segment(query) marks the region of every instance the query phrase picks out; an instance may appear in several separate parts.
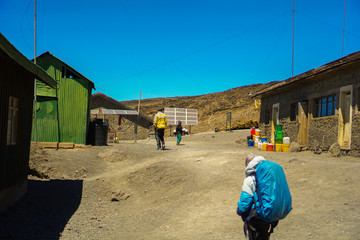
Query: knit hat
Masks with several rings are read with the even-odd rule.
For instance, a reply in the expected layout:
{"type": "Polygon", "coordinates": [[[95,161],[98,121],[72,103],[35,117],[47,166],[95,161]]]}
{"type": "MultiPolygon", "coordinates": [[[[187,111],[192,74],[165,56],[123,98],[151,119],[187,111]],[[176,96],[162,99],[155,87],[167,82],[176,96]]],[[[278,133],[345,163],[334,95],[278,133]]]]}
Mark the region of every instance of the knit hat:
{"type": "Polygon", "coordinates": [[[256,155],[252,153],[248,155],[245,160],[245,165],[248,166],[248,165],[250,162],[250,161],[254,159],[257,155],[256,155]]]}

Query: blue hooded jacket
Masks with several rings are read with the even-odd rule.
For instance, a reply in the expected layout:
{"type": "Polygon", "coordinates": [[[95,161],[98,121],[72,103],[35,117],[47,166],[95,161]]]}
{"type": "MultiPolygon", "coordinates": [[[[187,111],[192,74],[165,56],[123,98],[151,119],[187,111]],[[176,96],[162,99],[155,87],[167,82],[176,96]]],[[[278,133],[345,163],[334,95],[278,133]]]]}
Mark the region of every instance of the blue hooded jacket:
{"type": "Polygon", "coordinates": [[[256,168],[259,163],[265,160],[265,158],[261,156],[256,156],[255,158],[251,160],[245,170],[245,173],[246,177],[244,180],[240,197],[240,201],[238,203],[238,207],[237,211],[238,215],[242,216],[242,218],[245,222],[245,220],[250,213],[251,209],[256,206],[254,206],[254,194],[256,194],[256,187],[255,178],[256,168]]]}

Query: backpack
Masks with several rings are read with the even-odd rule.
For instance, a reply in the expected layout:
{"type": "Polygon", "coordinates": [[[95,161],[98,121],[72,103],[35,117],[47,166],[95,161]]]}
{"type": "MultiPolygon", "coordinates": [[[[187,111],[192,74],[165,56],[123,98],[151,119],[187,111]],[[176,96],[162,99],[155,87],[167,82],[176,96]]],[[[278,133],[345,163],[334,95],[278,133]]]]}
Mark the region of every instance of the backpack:
{"type": "Polygon", "coordinates": [[[291,196],[283,169],[280,165],[274,162],[270,161],[261,161],[256,168],[256,172],[255,176],[256,186],[255,203],[256,201],[255,208],[257,213],[262,220],[270,223],[278,221],[285,218],[289,213],[292,209],[292,200],[291,196]]]}

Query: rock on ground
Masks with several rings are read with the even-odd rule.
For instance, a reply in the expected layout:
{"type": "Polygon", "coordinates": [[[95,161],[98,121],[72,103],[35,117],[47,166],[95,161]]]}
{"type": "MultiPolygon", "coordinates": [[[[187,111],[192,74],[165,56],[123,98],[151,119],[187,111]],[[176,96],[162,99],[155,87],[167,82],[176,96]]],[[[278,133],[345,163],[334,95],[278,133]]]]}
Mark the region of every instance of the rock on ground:
{"type": "Polygon", "coordinates": [[[289,152],[300,152],[301,150],[301,148],[299,144],[295,142],[292,142],[290,145],[289,152]]]}
{"type": "Polygon", "coordinates": [[[330,152],[332,156],[337,157],[341,156],[341,148],[339,144],[337,143],[335,143],[331,145],[329,149],[329,153],[330,152]]]}

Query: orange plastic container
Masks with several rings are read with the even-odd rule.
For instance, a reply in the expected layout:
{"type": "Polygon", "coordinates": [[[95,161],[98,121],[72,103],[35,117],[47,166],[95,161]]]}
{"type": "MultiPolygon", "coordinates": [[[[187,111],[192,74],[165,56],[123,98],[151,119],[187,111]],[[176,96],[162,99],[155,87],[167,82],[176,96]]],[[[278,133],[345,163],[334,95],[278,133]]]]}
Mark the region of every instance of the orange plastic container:
{"type": "Polygon", "coordinates": [[[273,148],[273,144],[268,144],[267,147],[267,151],[273,151],[274,149],[273,148]]]}

